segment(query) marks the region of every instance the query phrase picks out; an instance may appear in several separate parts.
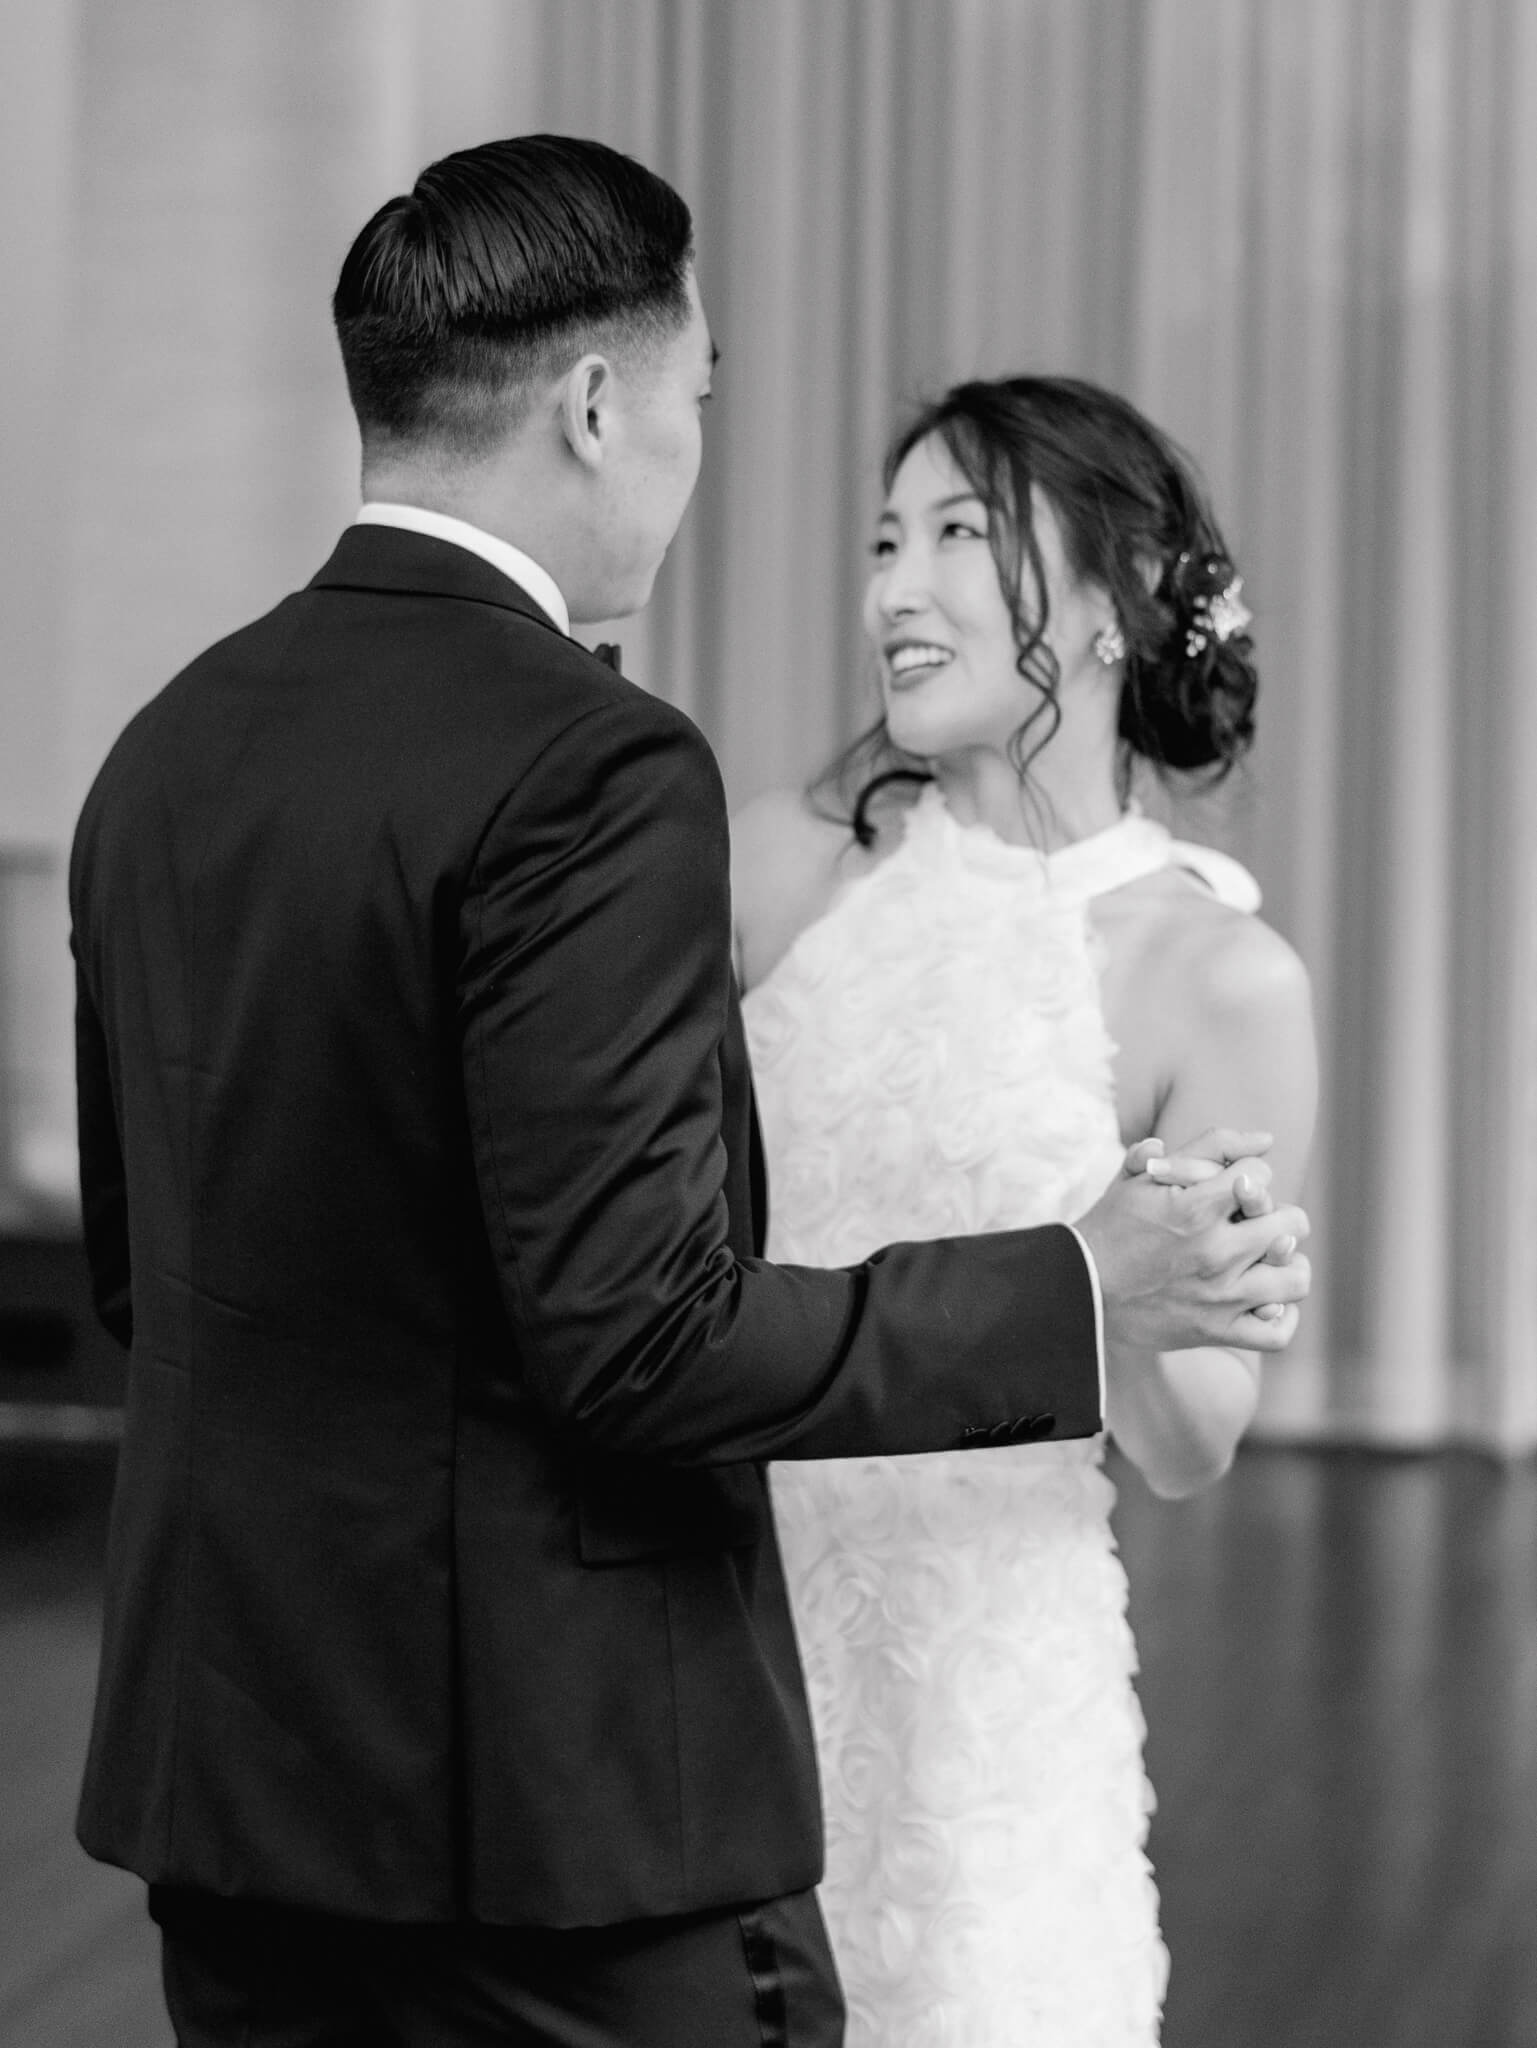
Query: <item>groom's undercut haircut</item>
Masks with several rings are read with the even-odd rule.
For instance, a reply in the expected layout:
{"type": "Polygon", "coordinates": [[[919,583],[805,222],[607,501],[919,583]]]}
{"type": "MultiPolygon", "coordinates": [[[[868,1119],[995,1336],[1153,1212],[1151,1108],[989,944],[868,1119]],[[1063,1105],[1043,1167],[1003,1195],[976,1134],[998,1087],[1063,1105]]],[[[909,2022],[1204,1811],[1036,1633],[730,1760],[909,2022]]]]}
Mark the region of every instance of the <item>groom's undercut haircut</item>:
{"type": "Polygon", "coordinates": [[[694,249],[688,205],[665,182],[633,159],[591,140],[537,134],[489,143],[445,157],[423,170],[410,194],[390,199],[361,230],[344,261],[332,303],[347,381],[367,452],[434,450],[471,457],[485,452],[524,416],[534,389],[593,347],[615,354],[653,350],[685,326],[689,313],[687,277],[694,249]]]}

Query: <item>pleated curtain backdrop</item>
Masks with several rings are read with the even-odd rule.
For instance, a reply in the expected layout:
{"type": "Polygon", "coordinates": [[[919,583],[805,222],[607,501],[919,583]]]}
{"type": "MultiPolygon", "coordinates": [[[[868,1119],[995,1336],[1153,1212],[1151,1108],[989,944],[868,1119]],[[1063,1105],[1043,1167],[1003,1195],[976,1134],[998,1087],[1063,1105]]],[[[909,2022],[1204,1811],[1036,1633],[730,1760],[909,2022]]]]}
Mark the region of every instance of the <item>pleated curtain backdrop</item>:
{"type": "Polygon", "coordinates": [[[27,512],[11,516],[6,610],[31,592],[49,617],[8,633],[4,687],[22,742],[0,769],[0,841],[61,850],[84,783],[121,720],[189,654],[311,573],[355,503],[355,448],[325,301],[351,232],[429,157],[489,136],[542,128],[601,136],[672,177],[696,210],[701,284],[723,356],[700,493],[647,614],[620,627],[628,673],[691,710],[717,744],[735,797],[812,773],[870,715],[875,688],[856,622],[882,442],[905,402],[967,374],[1066,369],[1121,388],[1199,456],[1245,573],[1265,674],[1254,768],[1221,799],[1178,807],[1183,826],[1246,857],[1314,975],[1327,1081],[1311,1203],[1320,1287],[1295,1356],[1267,1371],[1262,1431],[1418,1446],[1463,1440],[1509,1454],[1537,1447],[1537,458],[1537,14],[1530,0],[327,0],[14,0],[6,37],[27,42],[4,95],[27,100],[30,208],[3,228],[5,251],[39,279],[38,331],[55,335],[0,407],[29,426],[27,512]]]}

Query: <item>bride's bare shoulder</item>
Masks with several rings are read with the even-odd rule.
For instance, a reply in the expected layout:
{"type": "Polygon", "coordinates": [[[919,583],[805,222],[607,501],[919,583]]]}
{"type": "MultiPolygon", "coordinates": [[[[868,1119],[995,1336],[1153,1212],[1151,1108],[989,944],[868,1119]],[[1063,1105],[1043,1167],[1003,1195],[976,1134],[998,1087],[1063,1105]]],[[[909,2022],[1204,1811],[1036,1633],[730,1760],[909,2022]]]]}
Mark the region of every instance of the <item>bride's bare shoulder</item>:
{"type": "Polygon", "coordinates": [[[868,865],[869,857],[858,844],[849,825],[821,812],[803,790],[780,788],[764,793],[743,806],[731,820],[732,907],[738,975],[744,987],[752,987],[770,971],[802,930],[824,913],[841,887],[868,865]]]}
{"type": "Polygon", "coordinates": [[[1252,913],[1218,899],[1195,877],[1170,869],[1115,892],[1098,927],[1106,944],[1101,988],[1107,1025],[1117,1045],[1117,1090],[1128,1132],[1145,1136],[1173,1104],[1182,1127],[1217,1121],[1274,1130],[1281,1164],[1300,1162],[1316,1096],[1316,1054],[1308,972],[1299,956],[1283,936],[1252,913]]]}
{"type": "Polygon", "coordinates": [[[1227,1026],[1274,1010],[1293,1015],[1308,999],[1308,975],[1299,956],[1282,935],[1246,908],[1221,899],[1196,875],[1171,867],[1102,899],[1106,936],[1119,937],[1127,972],[1154,1001],[1162,1014],[1179,1019],[1183,1031],[1201,1014],[1227,1026]]]}
{"type": "Polygon", "coordinates": [[[1291,1018],[1309,998],[1309,977],[1301,959],[1285,938],[1258,916],[1206,895],[1199,881],[1192,881],[1164,931],[1168,959],[1174,978],[1184,983],[1191,999],[1223,1026],[1279,1012],[1291,1018]]]}

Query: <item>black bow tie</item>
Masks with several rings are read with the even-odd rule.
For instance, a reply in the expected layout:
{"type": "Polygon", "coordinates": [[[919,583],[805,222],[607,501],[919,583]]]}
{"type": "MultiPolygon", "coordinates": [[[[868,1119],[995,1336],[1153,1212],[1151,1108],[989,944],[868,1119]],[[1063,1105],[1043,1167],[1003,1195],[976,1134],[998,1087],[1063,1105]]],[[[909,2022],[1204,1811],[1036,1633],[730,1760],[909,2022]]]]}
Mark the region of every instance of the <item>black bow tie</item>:
{"type": "Polygon", "coordinates": [[[617,674],[621,672],[621,646],[617,643],[600,643],[592,650],[596,658],[617,674]]]}

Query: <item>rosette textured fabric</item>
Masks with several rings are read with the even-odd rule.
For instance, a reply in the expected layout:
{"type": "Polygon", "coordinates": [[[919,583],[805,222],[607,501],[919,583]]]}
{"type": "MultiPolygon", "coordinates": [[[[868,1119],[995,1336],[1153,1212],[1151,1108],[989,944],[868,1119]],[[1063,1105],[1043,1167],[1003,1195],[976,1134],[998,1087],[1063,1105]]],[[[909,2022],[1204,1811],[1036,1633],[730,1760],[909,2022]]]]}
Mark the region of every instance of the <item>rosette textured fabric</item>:
{"type": "MultiPolygon", "coordinates": [[[[1153,2048],[1167,1971],[1145,1841],[1150,1808],[1125,1578],[1109,1526],[1114,1494],[1095,1440],[774,1467],[774,1498],[816,1723],[827,1821],[828,1871],[822,1895],[848,1999],[850,2048],[1153,2048]]],[[[902,845],[843,891],[746,1000],[745,1011],[770,1165],[771,1257],[793,1264],[843,1265],[886,1243],[1074,1219],[1092,1205],[1122,1159],[1091,905],[1097,895],[1174,864],[1193,869],[1236,908],[1253,909],[1258,896],[1244,870],[1133,811],[1108,830],[1048,856],[957,824],[933,787],[909,811],[902,845]]]]}

